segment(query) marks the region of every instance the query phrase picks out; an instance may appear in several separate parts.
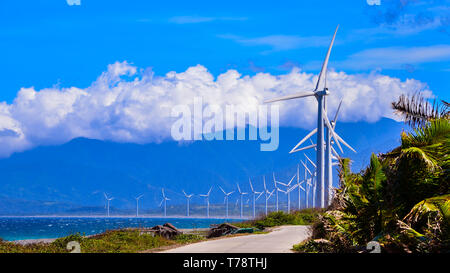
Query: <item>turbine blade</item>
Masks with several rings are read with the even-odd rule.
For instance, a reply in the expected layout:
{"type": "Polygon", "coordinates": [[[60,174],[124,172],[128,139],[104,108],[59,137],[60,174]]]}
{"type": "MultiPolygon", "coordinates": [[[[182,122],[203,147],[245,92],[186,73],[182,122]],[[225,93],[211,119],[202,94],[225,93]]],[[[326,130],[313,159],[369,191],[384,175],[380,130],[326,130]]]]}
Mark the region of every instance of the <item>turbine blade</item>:
{"type": "Polygon", "coordinates": [[[336,150],[335,150],[333,146],[330,146],[331,148],[332,153],[337,157],[340,158],[340,157],[336,150]]]}
{"type": "Polygon", "coordinates": [[[309,139],[312,145],[315,145],[314,150],[317,151],[317,150],[316,146],[318,145],[314,144],[314,143],[311,138],[309,139]]]}
{"type": "Polygon", "coordinates": [[[255,200],[256,201],[262,196],[263,192],[261,192],[255,200]]]}
{"type": "Polygon", "coordinates": [[[343,99],[342,101],[342,98],[339,104],[338,108],[335,114],[335,116],[333,120],[333,129],[335,128],[338,116],[342,103],[343,99]]]}
{"type": "Polygon", "coordinates": [[[316,164],[305,154],[304,155],[311,164],[316,168],[317,168],[316,164]]]}
{"type": "MultiPolygon", "coordinates": [[[[326,79],[326,75],[328,63],[332,47],[334,43],[335,38],[339,25],[336,28],[335,32],[332,39],[329,47],[320,73],[318,79],[315,90],[313,91],[318,91],[322,78],[325,77],[326,79]]],[[[324,88],[326,88],[326,82],[325,80],[325,84],[324,88]]]]}
{"type": "Polygon", "coordinates": [[[332,126],[331,125],[326,112],[324,108],[324,114],[323,116],[327,126],[328,130],[330,130],[331,133],[333,138],[336,140],[336,144],[337,144],[341,152],[343,153],[343,151],[338,139],[337,138],[332,126]]]}
{"type": "Polygon", "coordinates": [[[251,189],[252,192],[254,192],[254,189],[251,182],[251,180],[249,177],[249,182],[251,189]]]}
{"type": "Polygon", "coordinates": [[[301,161],[301,162],[305,168],[311,176],[313,175],[309,169],[303,161],[301,161]]]}
{"type": "Polygon", "coordinates": [[[223,188],[219,186],[219,187],[224,194],[226,195],[227,194],[223,189],[223,188]]]}
{"type": "Polygon", "coordinates": [[[274,102],[287,100],[299,98],[311,96],[314,96],[314,92],[310,91],[299,92],[292,94],[284,96],[278,97],[264,101],[264,103],[270,103],[274,102]]]}
{"type": "Polygon", "coordinates": [[[296,184],[287,191],[290,192],[292,191],[300,185],[296,184]]]}
{"type": "Polygon", "coordinates": [[[290,152],[291,153],[295,150],[301,145],[302,145],[304,141],[305,141],[317,132],[317,128],[316,128],[309,133],[298,143],[297,144],[290,152]]]}
{"type": "Polygon", "coordinates": [[[159,205],[159,207],[161,207],[164,201],[164,198],[159,205]]]}
{"type": "Polygon", "coordinates": [[[294,149],[289,152],[290,153],[298,152],[300,151],[307,150],[313,148],[315,148],[316,151],[316,146],[318,145],[314,144],[313,145],[305,146],[305,147],[294,150],[294,149]]]}
{"type": "Polygon", "coordinates": [[[346,142],[336,133],[335,132],[336,137],[340,140],[338,141],[343,143],[342,144],[349,148],[351,150],[355,153],[357,153],[355,149],[354,149],[346,142]]]}
{"type": "Polygon", "coordinates": [[[293,180],[296,176],[296,173],[291,179],[287,185],[288,186],[291,184],[293,180]]]}
{"type": "Polygon", "coordinates": [[[270,192],[269,197],[268,195],[267,200],[270,199],[270,198],[274,192],[275,190],[275,189],[271,191],[273,192],[270,192]]]}

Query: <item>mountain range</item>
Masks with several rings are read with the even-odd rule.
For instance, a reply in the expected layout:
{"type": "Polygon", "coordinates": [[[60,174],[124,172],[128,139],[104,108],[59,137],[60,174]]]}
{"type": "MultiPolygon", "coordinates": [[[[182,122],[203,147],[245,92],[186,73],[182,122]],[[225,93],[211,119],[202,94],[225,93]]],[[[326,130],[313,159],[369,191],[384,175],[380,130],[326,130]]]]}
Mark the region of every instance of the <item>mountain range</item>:
{"type": "MultiPolygon", "coordinates": [[[[223,196],[218,185],[228,191],[236,190],[236,183],[239,183],[244,191],[250,191],[248,181],[250,177],[258,191],[262,189],[262,176],[265,175],[268,186],[273,189],[272,175],[274,171],[278,180],[287,181],[296,173],[296,167],[303,153],[289,154],[290,149],[309,131],[297,128],[280,128],[280,144],[278,150],[271,152],[260,151],[260,141],[196,141],[188,143],[169,142],[144,144],[120,143],[82,138],[78,138],[57,146],[42,146],[0,159],[0,215],[90,214],[104,211],[104,191],[115,198],[111,203],[113,209],[126,211],[135,207],[134,197],[141,193],[145,194],[140,203],[143,208],[156,209],[161,201],[161,188],[164,187],[171,203],[183,205],[185,201],[182,190],[188,193],[205,194],[212,185],[211,203],[223,203],[223,196]]],[[[344,147],[344,156],[348,156],[354,161],[353,169],[357,171],[367,164],[371,153],[384,152],[399,145],[399,134],[405,125],[389,119],[382,119],[375,123],[358,123],[358,127],[351,123],[340,123],[336,131],[359,152],[355,154],[344,147]]],[[[197,197],[192,200],[193,204],[204,201],[197,197]]],[[[314,158],[314,151],[308,153],[314,158]]]]}

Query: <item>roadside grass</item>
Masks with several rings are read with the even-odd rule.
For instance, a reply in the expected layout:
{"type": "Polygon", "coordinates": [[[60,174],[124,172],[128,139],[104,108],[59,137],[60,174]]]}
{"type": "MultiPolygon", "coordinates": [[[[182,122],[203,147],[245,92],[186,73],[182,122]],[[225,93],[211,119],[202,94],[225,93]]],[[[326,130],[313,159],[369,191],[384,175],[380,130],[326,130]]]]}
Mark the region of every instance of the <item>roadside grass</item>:
{"type": "Polygon", "coordinates": [[[262,230],[268,227],[271,227],[285,225],[310,225],[318,221],[318,217],[321,212],[323,212],[323,209],[312,209],[307,209],[292,211],[291,213],[287,213],[283,211],[273,212],[269,213],[267,216],[261,214],[258,218],[251,220],[232,224],[236,226],[242,228],[249,228],[254,227],[258,229],[262,230]]]}
{"type": "Polygon", "coordinates": [[[141,234],[139,230],[135,229],[124,229],[120,230],[105,231],[107,232],[89,237],[83,236],[79,233],[60,238],[51,243],[39,243],[23,245],[5,241],[0,241],[0,253],[66,253],[71,251],[66,249],[67,244],[71,241],[75,241],[80,243],[81,253],[132,253],[173,245],[179,245],[197,242],[205,239],[201,236],[192,234],[184,234],[176,236],[173,240],[169,240],[159,236],[153,236],[149,234],[141,234]]]}

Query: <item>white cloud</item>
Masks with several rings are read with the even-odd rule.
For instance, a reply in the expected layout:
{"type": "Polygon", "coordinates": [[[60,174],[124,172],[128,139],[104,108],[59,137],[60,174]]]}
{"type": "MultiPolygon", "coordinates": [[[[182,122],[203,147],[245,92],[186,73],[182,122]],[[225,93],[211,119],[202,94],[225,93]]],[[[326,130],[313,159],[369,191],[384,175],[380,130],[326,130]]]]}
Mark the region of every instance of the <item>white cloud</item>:
{"type": "MultiPolygon", "coordinates": [[[[20,151],[44,144],[60,144],[77,137],[82,137],[123,142],[147,143],[171,140],[170,131],[173,120],[169,116],[172,107],[181,104],[193,104],[193,97],[203,97],[204,104],[231,104],[244,105],[247,110],[252,111],[267,98],[313,88],[317,76],[295,69],[286,75],[275,76],[268,73],[259,73],[253,76],[243,76],[235,70],[229,70],[215,78],[201,65],[191,67],[183,72],[169,72],[164,76],[158,77],[148,70],[142,70],[125,62],[112,64],[88,88],[51,88],[36,90],[32,88],[21,88],[12,104],[0,102],[0,156],[7,156],[16,151],[20,151]]],[[[431,93],[424,83],[411,79],[405,81],[376,73],[351,75],[344,72],[330,71],[327,77],[330,93],[328,100],[328,107],[330,115],[334,114],[340,99],[344,98],[340,120],[352,122],[361,121],[375,121],[383,117],[394,118],[390,105],[401,93],[424,90],[429,97],[431,93]]],[[[315,125],[316,103],[314,97],[284,102],[280,108],[280,125],[311,128],[315,125]]]]}
{"type": "Polygon", "coordinates": [[[345,61],[339,62],[335,62],[335,66],[345,69],[347,68],[352,69],[374,69],[378,68],[393,69],[402,69],[406,65],[414,65],[424,63],[435,62],[439,61],[440,62],[450,60],[450,45],[432,45],[434,46],[414,47],[398,47],[376,48],[364,50],[351,55],[345,61]]]}
{"type": "Polygon", "coordinates": [[[81,0],[66,0],[67,4],[71,6],[76,5],[81,5],[81,0]]]}
{"type": "Polygon", "coordinates": [[[193,16],[177,16],[169,18],[169,22],[177,24],[191,24],[208,22],[215,21],[242,21],[247,19],[243,17],[213,17],[193,16]]]}
{"type": "MultiPolygon", "coordinates": [[[[267,46],[271,47],[271,51],[278,51],[289,50],[299,48],[328,46],[331,40],[331,37],[325,36],[319,36],[303,37],[295,35],[273,35],[251,38],[247,38],[229,34],[224,34],[222,35],[218,35],[218,37],[232,40],[242,45],[247,46],[267,46]]],[[[267,51],[263,52],[267,54],[267,51]]]]}

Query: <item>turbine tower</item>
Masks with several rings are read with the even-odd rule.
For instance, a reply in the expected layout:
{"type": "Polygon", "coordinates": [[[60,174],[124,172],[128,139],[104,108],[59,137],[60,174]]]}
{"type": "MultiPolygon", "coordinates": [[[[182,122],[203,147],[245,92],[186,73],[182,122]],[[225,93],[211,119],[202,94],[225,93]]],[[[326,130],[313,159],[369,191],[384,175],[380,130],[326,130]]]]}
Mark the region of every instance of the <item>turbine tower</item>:
{"type": "Polygon", "coordinates": [[[211,186],[207,194],[201,194],[198,196],[205,197],[207,206],[207,216],[209,219],[210,214],[209,213],[209,209],[210,205],[209,198],[212,188],[211,186]]]}
{"type": "Polygon", "coordinates": [[[326,114],[325,103],[325,96],[329,94],[326,84],[326,75],[328,62],[337,31],[338,27],[337,26],[329,47],[318,78],[314,91],[300,92],[264,101],[267,103],[288,100],[313,96],[315,97],[318,103],[317,128],[317,142],[316,165],[318,166],[317,171],[317,186],[316,197],[321,207],[325,207],[325,163],[324,140],[324,123],[326,124],[337,144],[340,147],[339,143],[331,126],[326,114]],[[320,86],[323,81],[324,83],[323,87],[320,86]]]}
{"type": "Polygon", "coordinates": [[[256,200],[261,196],[263,192],[258,192],[254,190],[256,189],[254,189],[250,178],[249,177],[249,182],[252,193],[253,201],[253,218],[255,218],[256,212],[255,206],[256,204],[256,200]],[[257,195],[259,194],[259,195],[257,198],[256,195],[257,195]]]}
{"type": "Polygon", "coordinates": [[[163,198],[159,206],[159,207],[163,206],[161,205],[164,204],[164,217],[168,216],[167,215],[166,204],[169,199],[170,201],[170,199],[166,197],[164,190],[164,188],[162,188],[162,196],[163,198]]]}
{"type": "Polygon", "coordinates": [[[140,195],[136,197],[135,196],[136,204],[136,217],[140,216],[139,215],[139,199],[141,199],[144,195],[142,194],[140,195]]]}
{"type": "Polygon", "coordinates": [[[243,196],[249,193],[245,192],[242,192],[239,186],[239,184],[237,184],[238,191],[240,196],[240,218],[244,217],[243,216],[243,196]]]}
{"type": "Polygon", "coordinates": [[[275,189],[271,192],[267,189],[265,181],[265,176],[263,176],[263,182],[265,198],[265,214],[267,217],[268,213],[268,201],[272,195],[274,193],[275,189]]]}
{"type": "Polygon", "coordinates": [[[276,210],[278,213],[279,209],[279,196],[278,192],[280,191],[282,191],[278,188],[277,183],[280,183],[275,179],[275,175],[273,172],[273,177],[274,185],[276,193],[276,210]]]}
{"type": "Polygon", "coordinates": [[[190,206],[190,200],[193,196],[193,194],[188,195],[183,189],[182,191],[187,200],[187,211],[186,216],[189,217],[190,215],[189,206],[190,208],[189,204],[190,206]]]}
{"type": "Polygon", "coordinates": [[[297,180],[298,196],[298,210],[302,209],[301,208],[301,190],[306,191],[307,190],[300,185],[306,182],[306,176],[304,180],[300,181],[300,175],[299,170],[300,166],[298,164],[297,166],[297,180]]]}
{"type": "MultiPolygon", "coordinates": [[[[339,158],[339,156],[335,149],[332,147],[335,142],[332,138],[331,130],[327,130],[327,138],[325,146],[325,171],[326,169],[325,178],[325,206],[328,206],[331,201],[331,196],[333,184],[332,166],[334,165],[331,159],[335,159],[339,158]]],[[[317,150],[317,145],[312,142],[311,137],[317,132],[317,128],[315,128],[296,145],[290,152],[291,153],[297,152],[313,148],[317,150]],[[306,146],[302,148],[297,148],[302,144],[309,138],[312,145],[306,146]]],[[[342,104],[342,99],[340,102],[334,118],[330,123],[332,130],[335,131],[336,124],[338,115],[342,104]]],[[[346,141],[335,132],[335,135],[338,141],[354,152],[356,152],[346,141]]],[[[338,145],[341,150],[342,153],[342,148],[338,145]]],[[[308,161],[312,162],[311,160],[308,161]]]]}
{"type": "MultiPolygon", "coordinates": [[[[306,186],[306,208],[309,208],[309,206],[311,203],[309,196],[309,192],[314,189],[312,184],[313,174],[309,169],[306,164],[307,163],[305,159],[305,162],[301,160],[300,162],[301,162],[305,169],[305,173],[304,176],[307,183],[306,186]],[[311,174],[310,175],[310,178],[307,178],[307,173],[311,174]]],[[[312,193],[314,194],[314,190],[312,193]]]]}
{"type": "Polygon", "coordinates": [[[114,199],[114,197],[108,197],[106,193],[104,193],[104,196],[107,203],[107,217],[111,216],[110,215],[110,201],[114,199]]]}
{"type": "Polygon", "coordinates": [[[279,190],[282,192],[286,194],[287,196],[287,213],[290,213],[290,194],[294,189],[298,187],[298,184],[295,184],[293,187],[289,188],[286,189],[286,191],[282,190],[279,190]]]}
{"type": "Polygon", "coordinates": [[[287,190],[293,181],[296,175],[296,173],[291,179],[288,184],[287,184],[277,181],[277,183],[286,187],[287,188],[286,191],[284,191],[278,188],[278,191],[285,193],[286,193],[287,190]]]}
{"type": "Polygon", "coordinates": [[[224,203],[226,203],[226,218],[228,218],[228,205],[229,197],[233,192],[234,194],[234,191],[227,193],[219,186],[219,187],[224,194],[225,195],[224,199],[224,203]]]}

